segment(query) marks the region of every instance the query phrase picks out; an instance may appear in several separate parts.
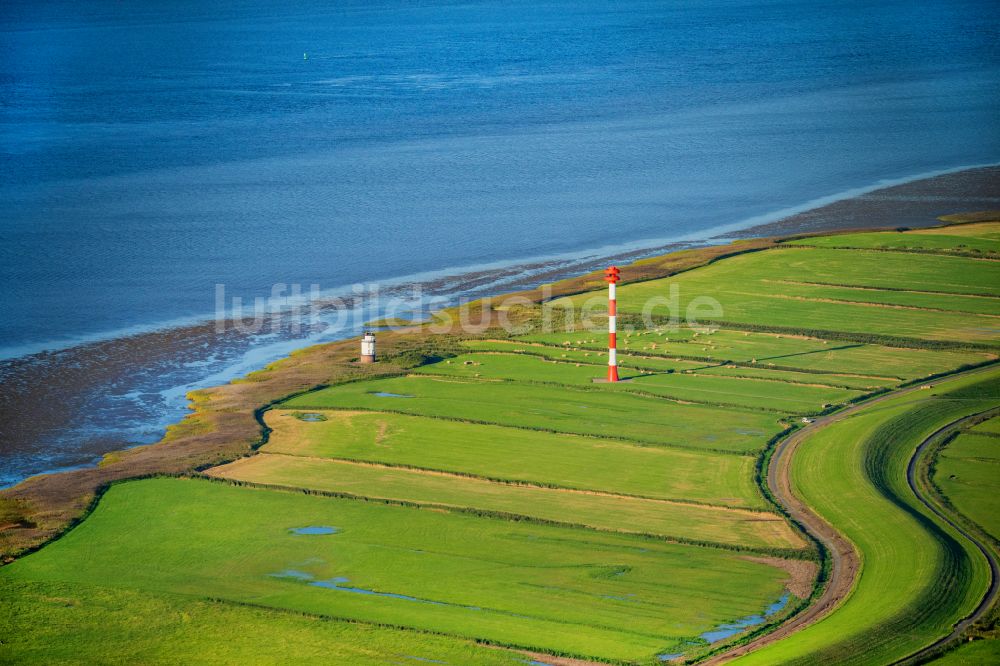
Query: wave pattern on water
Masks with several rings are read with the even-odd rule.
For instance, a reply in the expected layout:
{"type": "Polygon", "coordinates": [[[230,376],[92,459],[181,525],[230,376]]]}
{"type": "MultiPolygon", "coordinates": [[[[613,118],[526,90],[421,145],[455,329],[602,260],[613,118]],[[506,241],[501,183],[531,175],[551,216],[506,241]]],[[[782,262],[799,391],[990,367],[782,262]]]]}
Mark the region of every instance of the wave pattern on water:
{"type": "Polygon", "coordinates": [[[41,471],[91,463],[106,451],[156,440],[185,410],[184,393],[249,372],[299,347],[353,334],[364,321],[338,322],[331,311],[294,335],[280,312],[270,334],[215,333],[204,322],[215,310],[215,285],[249,302],[279,283],[322,286],[324,298],[349,293],[352,283],[377,283],[399,293],[420,282],[443,303],[515,289],[656,251],[793,215],[792,228],[823,229],[849,218],[853,225],[951,212],[948,206],[991,207],[997,192],[953,189],[904,193],[868,208],[831,202],[905,178],[1000,160],[1000,135],[995,118],[1000,80],[999,5],[988,0],[928,0],[917,8],[907,3],[817,5],[800,0],[761,3],[591,2],[411,4],[396,0],[278,5],[257,0],[118,3],[8,0],[0,17],[0,148],[5,166],[0,172],[0,280],[5,292],[0,351],[0,485],[41,471]]]}

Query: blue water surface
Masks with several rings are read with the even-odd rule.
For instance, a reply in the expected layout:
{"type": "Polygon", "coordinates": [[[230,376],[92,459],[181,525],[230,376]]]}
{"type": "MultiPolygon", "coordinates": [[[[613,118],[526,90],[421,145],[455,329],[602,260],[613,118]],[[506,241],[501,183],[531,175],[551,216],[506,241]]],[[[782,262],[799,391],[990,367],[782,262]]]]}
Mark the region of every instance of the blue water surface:
{"type": "MultiPolygon", "coordinates": [[[[406,285],[423,275],[458,275],[558,256],[588,259],[570,272],[587,270],[629,248],[652,248],[677,238],[704,239],[720,228],[776,219],[812,201],[930,172],[999,160],[1000,5],[993,0],[902,0],[820,3],[805,0],[456,2],[203,0],[5,0],[0,15],[0,289],[0,419],[11,450],[0,451],[0,487],[42,471],[92,464],[106,451],[154,441],[186,412],[188,391],[227,382],[306,345],[350,335],[386,312],[295,333],[138,341],[135,359],[116,347],[95,358],[42,357],[37,363],[101,368],[118,358],[131,366],[62,383],[34,403],[64,406],[42,433],[32,425],[36,413],[15,400],[22,387],[37,381],[10,360],[34,352],[196,322],[266,297],[280,309],[294,289],[353,294],[352,284],[406,285]]],[[[447,300],[510,291],[513,277],[447,279],[437,293],[447,300]]],[[[519,268],[515,289],[552,280],[551,263],[519,268]]],[[[969,201],[971,210],[997,208],[996,199],[969,201]]]]}
{"type": "Polygon", "coordinates": [[[290,530],[293,534],[300,535],[326,535],[338,533],[339,529],[335,527],[324,526],[306,526],[308,527],[294,528],[290,530]]]}
{"type": "Polygon", "coordinates": [[[681,1],[407,2],[400,0],[269,2],[6,0],[0,16],[0,144],[5,168],[0,169],[0,280],[5,296],[0,328],[0,351],[213,313],[216,283],[245,298],[267,294],[277,281],[332,288],[430,270],[584,250],[629,241],[670,238],[729,223],[884,179],[998,159],[1000,148],[996,119],[1000,73],[999,5],[992,0],[948,0],[818,3],[801,0],[710,2],[681,1]]]}

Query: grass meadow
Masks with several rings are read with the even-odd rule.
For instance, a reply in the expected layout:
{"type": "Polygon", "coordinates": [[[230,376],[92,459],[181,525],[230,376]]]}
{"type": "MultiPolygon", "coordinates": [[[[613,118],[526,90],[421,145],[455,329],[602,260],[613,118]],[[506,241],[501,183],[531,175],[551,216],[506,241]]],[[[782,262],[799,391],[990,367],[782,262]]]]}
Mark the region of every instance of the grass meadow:
{"type": "Polygon", "coordinates": [[[831,615],[785,639],[734,662],[740,664],[811,663],[864,664],[894,662],[949,632],[954,621],[972,610],[988,586],[989,569],[982,555],[950,528],[942,525],[918,502],[906,484],[906,468],[917,444],[946,423],[995,405],[1000,398],[1000,371],[994,370],[986,376],[971,376],[941,384],[932,395],[919,390],[881,403],[818,431],[801,445],[793,458],[792,481],[797,493],[856,544],[863,565],[853,593],[831,615]]]}
{"type": "Polygon", "coordinates": [[[327,411],[323,421],[303,421],[288,410],[273,410],[266,413],[266,423],[273,430],[262,452],[350,460],[423,468],[495,479],[577,489],[619,493],[657,499],[682,500],[742,508],[764,508],[768,507],[753,479],[754,457],[667,447],[640,446],[623,441],[378,412],[327,411]]]}
{"type": "MultiPolygon", "coordinates": [[[[671,357],[699,361],[704,365],[748,364],[760,369],[777,369],[807,372],[811,374],[856,375],[860,378],[890,383],[914,379],[967,364],[978,363],[996,356],[992,352],[896,347],[852,341],[831,340],[791,334],[767,333],[710,328],[701,330],[681,326],[678,330],[659,330],[637,331],[619,336],[619,348],[625,358],[631,354],[671,357]]],[[[557,346],[606,351],[607,338],[588,331],[576,331],[568,333],[531,334],[524,336],[526,340],[557,346]]],[[[698,366],[677,369],[698,371],[698,366]]],[[[868,312],[874,318],[879,312],[868,312]]]]}
{"type": "Polygon", "coordinates": [[[772,413],[721,408],[698,404],[680,404],[659,398],[623,392],[605,384],[585,389],[543,384],[474,381],[427,376],[407,376],[338,385],[294,398],[282,406],[301,410],[335,408],[386,411],[586,435],[601,436],[646,444],[748,453],[762,449],[770,438],[782,430],[777,415],[772,413]]]}
{"type": "Polygon", "coordinates": [[[29,580],[0,576],[0,630],[3,636],[0,654],[5,664],[156,663],[288,664],[291,657],[298,664],[333,664],[345,666],[380,666],[387,663],[414,664],[426,663],[479,664],[486,666],[522,665],[525,661],[518,653],[478,645],[469,640],[367,624],[328,620],[314,615],[282,612],[260,606],[244,606],[196,597],[104,583],[91,584],[54,580],[29,580]]]}
{"type": "MultiPolygon", "coordinates": [[[[799,384],[793,385],[783,381],[768,381],[749,378],[680,373],[656,373],[643,375],[626,367],[618,372],[623,382],[601,388],[624,392],[647,393],[684,401],[764,410],[793,414],[815,413],[832,403],[841,403],[860,396],[863,392],[831,387],[799,384]]],[[[606,366],[586,365],[547,360],[523,354],[478,353],[465,355],[420,367],[420,373],[469,378],[497,379],[574,384],[592,387],[595,379],[606,375],[606,366]]]]}
{"type": "Polygon", "coordinates": [[[114,485],[88,520],[35,555],[0,569],[0,582],[34,582],[116,587],[193,598],[211,598],[326,617],[395,625],[510,645],[621,660],[646,660],[724,621],[758,612],[782,594],[784,572],[724,550],[672,544],[603,533],[520,523],[368,502],[238,487],[211,481],[165,478],[114,485]],[[337,528],[333,534],[295,534],[294,529],[313,526],[337,528]]]}
{"type": "Polygon", "coordinates": [[[980,431],[972,430],[959,435],[944,448],[938,457],[933,481],[960,513],[971,519],[995,539],[1000,541],[1000,455],[1000,437],[984,434],[980,431]]]}
{"type": "MultiPolygon", "coordinates": [[[[780,249],[744,254],[669,278],[621,286],[618,293],[620,312],[671,315],[668,283],[679,288],[678,304],[682,318],[694,299],[708,295],[721,303],[721,314],[702,307],[700,319],[704,323],[727,322],[746,325],[779,327],[790,331],[836,331],[863,336],[882,336],[950,343],[957,340],[996,346],[997,315],[995,285],[1000,283],[1000,262],[958,256],[920,255],[898,252],[787,247],[780,249]],[[822,289],[829,287],[850,287],[857,291],[888,293],[902,290],[924,294],[923,305],[904,307],[892,304],[843,302],[827,296],[822,289]],[[977,296],[991,304],[989,313],[971,313],[947,307],[953,296],[977,296]]],[[[564,300],[581,305],[594,295],[586,294],[564,300]]],[[[555,300],[550,307],[559,309],[564,301],[555,300]]]]}
{"type": "Polygon", "coordinates": [[[949,227],[939,229],[935,228],[912,230],[900,232],[872,232],[799,239],[786,244],[819,247],[903,250],[913,250],[930,252],[974,254],[980,253],[986,256],[996,255],[1000,246],[1000,223],[989,222],[949,227]]]}
{"type": "MultiPolygon", "coordinates": [[[[906,485],[905,469],[916,444],[943,424],[999,403],[997,369],[958,379],[924,379],[994,359],[1000,346],[1000,263],[970,255],[996,253],[1000,225],[966,225],[943,230],[814,238],[728,258],[663,279],[619,285],[621,384],[594,383],[606,374],[606,291],[555,299],[533,315],[561,322],[568,308],[596,302],[593,329],[491,336],[408,350],[435,362],[413,367],[391,357],[355,380],[306,391],[263,410],[266,440],[257,452],[189,478],[152,478],[113,484],[84,522],[32,554],[0,569],[0,662],[131,662],[390,663],[503,664],[532,662],[526,651],[643,666],[698,656],[721,645],[710,631],[760,613],[789,593],[806,598],[817,568],[817,555],[766,498],[760,483],[770,446],[804,418],[915,380],[934,387],[888,398],[816,430],[797,448],[791,466],[794,490],[856,545],[863,567],[852,594],[826,618],[738,661],[746,664],[889,663],[944,635],[980,598],[989,573],[978,552],[928,514],[906,485]],[[715,297],[723,308],[705,326],[633,328],[654,297],[652,314],[666,317],[674,284],[682,312],[699,296],[715,297]]],[[[1000,529],[993,482],[1000,423],[996,418],[962,433],[940,456],[936,480],[956,506],[989,529],[1000,529]]],[[[991,656],[992,644],[972,644],[947,658],[991,656]]]]}
{"type": "Polygon", "coordinates": [[[212,476],[256,483],[321,490],[374,498],[399,500],[422,505],[457,507],[483,512],[507,514],[599,529],[762,550],[770,549],[789,550],[804,548],[806,544],[778,514],[737,509],[562,489],[504,484],[482,479],[451,476],[433,472],[282,455],[262,454],[234,462],[212,470],[212,476]]]}
{"type": "MultiPolygon", "coordinates": [[[[556,361],[602,366],[606,366],[607,358],[606,339],[601,341],[600,345],[595,341],[586,348],[546,345],[521,339],[507,340],[473,340],[463,340],[461,345],[471,351],[484,352],[514,353],[556,361]]],[[[679,372],[699,369],[705,367],[705,363],[695,360],[672,359],[660,356],[625,353],[619,353],[618,360],[620,370],[637,370],[651,372],[679,372]]],[[[595,337],[589,333],[587,337],[588,342],[595,337]]]]}

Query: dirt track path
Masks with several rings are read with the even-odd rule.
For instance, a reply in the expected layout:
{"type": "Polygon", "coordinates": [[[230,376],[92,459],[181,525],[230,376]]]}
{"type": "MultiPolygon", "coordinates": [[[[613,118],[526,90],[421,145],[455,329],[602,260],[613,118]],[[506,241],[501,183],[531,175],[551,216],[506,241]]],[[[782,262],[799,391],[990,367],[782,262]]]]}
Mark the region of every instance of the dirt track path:
{"type": "MultiPolygon", "coordinates": [[[[851,590],[859,565],[859,560],[852,544],[833,527],[810,508],[792,492],[789,472],[791,459],[798,445],[821,428],[843,419],[859,410],[861,405],[836,414],[818,419],[808,426],[797,431],[777,444],[768,469],[767,482],[772,494],[792,518],[811,536],[820,542],[829,554],[831,562],[829,581],[820,597],[804,611],[796,615],[773,631],[750,642],[714,656],[702,663],[712,665],[724,663],[781,639],[814,622],[834,609],[851,590]]],[[[870,405],[873,401],[863,404],[870,405]]]]}
{"type": "MultiPolygon", "coordinates": [[[[806,609],[772,631],[756,639],[710,658],[700,664],[707,665],[722,664],[782,639],[822,618],[837,607],[851,591],[859,569],[859,558],[851,542],[795,495],[791,488],[790,473],[791,461],[797,447],[805,440],[821,429],[886,400],[920,390],[920,385],[891,392],[852,406],[834,414],[816,419],[813,423],[797,431],[777,444],[768,469],[767,483],[776,500],[804,530],[823,545],[830,558],[830,578],[819,598],[806,609]]],[[[955,374],[935,380],[935,384],[955,378],[993,369],[993,365],[955,374]]],[[[922,447],[939,433],[935,433],[919,446],[922,447]]],[[[917,497],[925,501],[918,492],[917,497]]],[[[997,578],[995,570],[994,587],[997,578]]]]}

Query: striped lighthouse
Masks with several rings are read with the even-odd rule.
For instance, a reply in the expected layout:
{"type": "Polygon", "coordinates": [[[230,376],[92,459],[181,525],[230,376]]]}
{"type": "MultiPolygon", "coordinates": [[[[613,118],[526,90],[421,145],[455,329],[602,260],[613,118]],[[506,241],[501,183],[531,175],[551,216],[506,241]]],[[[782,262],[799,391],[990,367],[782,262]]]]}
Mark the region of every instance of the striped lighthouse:
{"type": "Polygon", "coordinates": [[[605,274],[604,279],[609,283],[609,353],[608,382],[615,382],[619,381],[617,366],[616,321],[616,283],[620,281],[620,271],[616,266],[611,266],[605,270],[605,274]]]}

